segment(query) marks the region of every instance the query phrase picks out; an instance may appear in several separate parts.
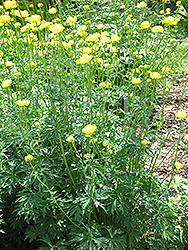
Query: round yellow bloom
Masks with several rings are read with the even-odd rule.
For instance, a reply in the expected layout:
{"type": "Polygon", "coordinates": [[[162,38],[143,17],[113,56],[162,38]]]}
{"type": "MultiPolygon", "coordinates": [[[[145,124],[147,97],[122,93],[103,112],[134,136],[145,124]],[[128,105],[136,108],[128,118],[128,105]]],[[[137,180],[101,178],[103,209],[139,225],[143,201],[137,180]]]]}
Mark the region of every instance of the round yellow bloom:
{"type": "Polygon", "coordinates": [[[175,19],[171,16],[167,17],[166,16],[162,22],[168,25],[175,25],[175,19]]]}
{"type": "Polygon", "coordinates": [[[77,60],[76,63],[79,64],[84,64],[89,62],[92,58],[93,57],[87,54],[85,54],[81,57],[79,57],[81,58],[77,60]]]}
{"type": "Polygon", "coordinates": [[[25,20],[29,22],[30,23],[37,23],[41,21],[41,16],[39,15],[31,15],[31,16],[26,18],[25,20]]]}
{"type": "Polygon", "coordinates": [[[188,66],[185,70],[185,73],[188,74],[188,66]]]}
{"type": "Polygon", "coordinates": [[[7,9],[12,9],[17,7],[17,5],[16,1],[5,1],[3,4],[6,10],[7,9]]]}
{"type": "Polygon", "coordinates": [[[114,46],[110,48],[110,52],[115,53],[118,51],[118,48],[114,46]]]}
{"type": "Polygon", "coordinates": [[[9,86],[11,86],[9,85],[13,82],[12,81],[11,79],[6,79],[8,80],[4,80],[1,85],[4,89],[5,88],[9,86]]]}
{"type": "Polygon", "coordinates": [[[60,24],[53,24],[55,25],[51,25],[49,28],[50,31],[55,34],[62,32],[64,29],[64,27],[60,24]]]}
{"type": "Polygon", "coordinates": [[[21,100],[21,98],[18,102],[17,100],[17,105],[22,107],[23,106],[28,106],[30,104],[30,100],[25,100],[27,99],[21,100]]]}
{"type": "Polygon", "coordinates": [[[147,3],[143,1],[139,3],[137,3],[137,7],[139,8],[143,8],[147,6],[147,3]]]}
{"type": "Polygon", "coordinates": [[[79,32],[84,31],[88,28],[87,27],[86,25],[82,25],[77,28],[77,29],[79,32]]]}
{"type": "Polygon", "coordinates": [[[114,42],[118,41],[122,38],[117,35],[111,35],[111,41],[114,42]]]}
{"type": "Polygon", "coordinates": [[[142,22],[140,26],[142,30],[143,29],[146,29],[150,27],[151,25],[151,23],[147,21],[143,21],[145,22],[142,22]]]}
{"type": "Polygon", "coordinates": [[[152,28],[152,32],[155,33],[163,32],[164,30],[164,28],[163,27],[159,25],[160,26],[155,26],[152,28]]]}
{"type": "Polygon", "coordinates": [[[0,23],[5,24],[3,23],[10,22],[11,18],[8,14],[4,15],[1,15],[0,18],[0,23]]]}
{"type": "Polygon", "coordinates": [[[102,23],[95,26],[99,29],[102,29],[104,26],[102,23]]]}
{"type": "Polygon", "coordinates": [[[183,168],[183,164],[182,164],[179,162],[175,162],[175,165],[176,169],[180,169],[183,168]]]}
{"type": "Polygon", "coordinates": [[[184,137],[185,140],[188,140],[188,135],[187,133],[184,137]]]}
{"type": "Polygon", "coordinates": [[[181,3],[181,1],[177,1],[176,4],[178,7],[181,3]]]}
{"type": "Polygon", "coordinates": [[[141,81],[141,79],[139,78],[133,78],[132,80],[132,84],[139,84],[141,81]]]}
{"type": "Polygon", "coordinates": [[[102,36],[100,39],[101,42],[104,43],[108,43],[110,40],[110,38],[106,36],[102,36]]]}
{"type": "Polygon", "coordinates": [[[160,74],[161,73],[155,72],[151,72],[150,74],[150,78],[155,79],[159,79],[161,77],[160,74]]]}
{"type": "Polygon", "coordinates": [[[69,16],[66,21],[68,23],[71,25],[74,25],[77,21],[77,17],[75,16],[73,17],[69,16]]]}
{"type": "Polygon", "coordinates": [[[85,10],[89,9],[89,5],[85,5],[83,6],[84,10],[85,10]]]}
{"type": "Polygon", "coordinates": [[[96,62],[98,63],[102,63],[103,61],[103,59],[101,58],[96,58],[96,62]]]}
{"type": "Polygon", "coordinates": [[[38,3],[38,7],[41,8],[43,7],[43,3],[38,3]]]}
{"type": "Polygon", "coordinates": [[[33,61],[29,64],[32,66],[36,66],[37,64],[37,63],[33,61]]]}
{"type": "Polygon", "coordinates": [[[65,140],[68,142],[72,142],[74,139],[75,138],[71,135],[65,140]]]}
{"type": "Polygon", "coordinates": [[[165,13],[164,10],[162,10],[158,13],[163,14],[165,13]]]}
{"type": "Polygon", "coordinates": [[[109,145],[109,141],[108,140],[104,140],[106,141],[102,141],[104,142],[102,143],[104,147],[107,147],[109,145]]]}
{"type": "Polygon", "coordinates": [[[84,54],[90,54],[92,52],[92,48],[88,47],[84,47],[79,50],[84,54]]]}
{"type": "Polygon", "coordinates": [[[164,66],[161,70],[164,72],[169,72],[170,70],[170,69],[167,65],[165,68],[164,66]]]}
{"type": "Polygon", "coordinates": [[[86,137],[90,137],[91,136],[94,131],[95,133],[95,131],[97,127],[94,123],[94,125],[89,124],[82,129],[83,134],[84,132],[86,137]]]}
{"type": "Polygon", "coordinates": [[[188,114],[184,111],[180,110],[175,114],[177,116],[175,117],[182,119],[186,117],[187,115],[188,114]]]}
{"type": "Polygon", "coordinates": [[[148,143],[148,141],[144,139],[144,140],[141,141],[142,146],[143,145],[147,145],[148,143]]]}
{"type": "Polygon", "coordinates": [[[33,160],[33,156],[29,154],[30,155],[25,156],[25,161],[27,162],[28,161],[32,161],[33,160]]]}
{"type": "Polygon", "coordinates": [[[57,12],[56,8],[51,8],[47,11],[51,14],[55,14],[57,12]]]}
{"type": "Polygon", "coordinates": [[[153,172],[152,176],[155,177],[156,176],[156,172],[153,172]]]}
{"type": "Polygon", "coordinates": [[[21,23],[17,22],[14,24],[14,26],[17,30],[21,25],[21,23]]]}
{"type": "Polygon", "coordinates": [[[9,67],[14,65],[12,61],[6,61],[5,64],[6,67],[9,67]]]}
{"type": "Polygon", "coordinates": [[[123,5],[119,8],[121,9],[125,9],[126,7],[127,6],[123,5]]]}
{"type": "Polygon", "coordinates": [[[172,9],[168,8],[167,7],[166,12],[170,12],[171,10],[172,9]]]}

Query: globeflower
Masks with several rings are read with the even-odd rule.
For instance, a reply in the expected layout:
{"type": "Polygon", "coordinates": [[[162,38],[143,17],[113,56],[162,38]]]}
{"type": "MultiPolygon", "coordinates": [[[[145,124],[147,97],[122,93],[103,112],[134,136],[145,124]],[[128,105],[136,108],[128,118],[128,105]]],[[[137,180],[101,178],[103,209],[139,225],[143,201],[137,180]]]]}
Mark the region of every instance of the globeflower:
{"type": "Polygon", "coordinates": [[[155,26],[152,28],[152,32],[155,33],[163,32],[164,30],[164,28],[163,27],[159,25],[160,26],[155,26]]]}
{"type": "Polygon", "coordinates": [[[106,141],[102,141],[104,142],[102,143],[104,147],[107,147],[109,143],[109,141],[108,140],[104,140],[106,141]]]}
{"type": "Polygon", "coordinates": [[[175,114],[176,117],[182,119],[186,117],[187,115],[188,114],[184,111],[180,110],[175,114]]]}
{"type": "Polygon", "coordinates": [[[185,73],[188,74],[188,66],[185,70],[185,73]]]}
{"type": "Polygon", "coordinates": [[[84,134],[85,132],[85,137],[90,137],[91,136],[94,131],[95,133],[95,131],[97,127],[94,123],[94,125],[89,124],[83,128],[82,131],[84,134]]]}
{"type": "Polygon", "coordinates": [[[1,15],[0,18],[0,23],[5,24],[3,23],[10,22],[11,18],[8,14],[4,15],[1,15]]]}
{"type": "Polygon", "coordinates": [[[110,40],[110,38],[106,36],[102,36],[100,40],[101,40],[102,43],[108,43],[110,40]]]}
{"type": "Polygon", "coordinates": [[[167,65],[165,68],[164,66],[161,70],[164,72],[169,72],[170,70],[170,69],[167,65]]]}
{"type": "Polygon", "coordinates": [[[21,100],[21,98],[18,102],[17,100],[17,105],[22,107],[23,106],[28,106],[30,104],[30,100],[25,100],[27,99],[21,100]]]}
{"type": "Polygon", "coordinates": [[[55,25],[51,25],[49,28],[50,31],[55,34],[62,32],[64,29],[64,27],[60,24],[53,24],[55,25]]]}
{"type": "Polygon", "coordinates": [[[150,74],[150,78],[155,79],[159,79],[161,77],[160,74],[161,73],[155,72],[151,72],[150,74]]]}
{"type": "Polygon", "coordinates": [[[5,64],[6,67],[9,67],[14,65],[12,61],[6,61],[5,64]]]}
{"type": "Polygon", "coordinates": [[[168,25],[175,25],[176,24],[175,19],[171,16],[167,17],[166,16],[162,22],[168,25]]]}
{"type": "Polygon", "coordinates": [[[102,23],[95,26],[99,29],[102,29],[104,26],[102,23]]]}
{"type": "Polygon", "coordinates": [[[30,155],[25,156],[25,160],[26,162],[31,161],[33,160],[33,156],[29,154],[30,155]]]}
{"type": "Polygon", "coordinates": [[[183,168],[183,164],[182,164],[179,162],[175,162],[175,165],[176,169],[180,169],[183,168]]]}
{"type": "Polygon", "coordinates": [[[184,137],[185,140],[188,140],[188,135],[187,133],[184,137]]]}
{"type": "Polygon", "coordinates": [[[147,3],[143,1],[139,3],[137,3],[137,7],[139,8],[143,8],[147,6],[147,3]]]}
{"type": "Polygon", "coordinates": [[[77,21],[77,17],[75,16],[73,17],[69,16],[66,21],[68,22],[66,23],[68,23],[72,26],[73,24],[74,26],[77,21]]]}
{"type": "Polygon", "coordinates": [[[81,57],[79,57],[81,58],[77,60],[76,63],[79,64],[84,64],[88,62],[92,59],[92,56],[88,55],[89,54],[85,54],[81,57]]]}
{"type": "Polygon", "coordinates": [[[145,22],[142,22],[140,26],[142,30],[143,29],[146,29],[150,27],[151,25],[151,23],[147,21],[143,21],[145,22]]]}
{"type": "Polygon", "coordinates": [[[162,10],[158,13],[163,14],[165,13],[164,10],[162,10]]]}
{"type": "Polygon", "coordinates": [[[72,142],[74,139],[75,138],[71,135],[65,140],[68,142],[72,142]]]}
{"type": "Polygon", "coordinates": [[[111,41],[114,42],[118,41],[122,38],[117,35],[111,35],[111,41]]]}
{"type": "Polygon", "coordinates": [[[54,14],[58,11],[54,8],[51,8],[47,11],[51,14],[54,14]]]}
{"type": "Polygon", "coordinates": [[[181,1],[177,1],[176,4],[178,7],[181,3],[181,1]]]}
{"type": "Polygon", "coordinates": [[[6,10],[7,9],[12,9],[17,7],[17,5],[16,1],[5,1],[3,4],[6,10]]]}
{"type": "Polygon", "coordinates": [[[149,142],[145,139],[141,141],[142,146],[143,145],[147,145],[148,143],[149,142]]]}
{"type": "Polygon", "coordinates": [[[141,79],[139,78],[133,78],[132,80],[132,84],[139,84],[141,81],[141,79]]]}
{"type": "Polygon", "coordinates": [[[6,79],[8,80],[4,80],[1,85],[3,88],[9,87],[11,85],[12,81],[11,79],[6,79]]]}

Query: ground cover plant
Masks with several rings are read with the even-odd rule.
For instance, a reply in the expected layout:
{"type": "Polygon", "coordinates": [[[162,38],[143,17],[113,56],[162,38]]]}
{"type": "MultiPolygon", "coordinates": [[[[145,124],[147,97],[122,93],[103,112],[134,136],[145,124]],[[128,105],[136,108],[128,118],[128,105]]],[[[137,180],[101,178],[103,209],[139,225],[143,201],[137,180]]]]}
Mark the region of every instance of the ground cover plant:
{"type": "MultiPolygon", "coordinates": [[[[170,9],[164,9],[164,1],[158,11],[148,7],[147,2],[123,1],[49,1],[28,3],[23,0],[21,4],[15,1],[5,1],[0,8],[1,70],[0,76],[1,84],[0,94],[1,98],[0,111],[1,116],[0,201],[0,249],[82,249],[86,250],[119,249],[184,249],[188,238],[187,197],[187,178],[176,178],[176,170],[186,168],[177,157],[180,143],[184,144],[186,158],[188,141],[186,109],[181,111],[179,102],[172,123],[179,121],[179,135],[172,148],[174,154],[171,160],[172,172],[163,180],[157,175],[156,163],[162,148],[169,136],[171,129],[164,135],[160,133],[165,119],[165,107],[167,94],[174,84],[167,81],[172,69],[167,63],[169,56],[176,50],[176,42],[174,38],[178,30],[177,25],[180,20],[178,13],[180,1],[176,2],[177,10],[172,14],[170,9]],[[160,104],[160,112],[155,114],[155,106],[160,104]]],[[[184,97],[187,84],[185,80],[180,101],[184,97]]],[[[185,77],[188,72],[186,65],[182,72],[185,77]]]]}

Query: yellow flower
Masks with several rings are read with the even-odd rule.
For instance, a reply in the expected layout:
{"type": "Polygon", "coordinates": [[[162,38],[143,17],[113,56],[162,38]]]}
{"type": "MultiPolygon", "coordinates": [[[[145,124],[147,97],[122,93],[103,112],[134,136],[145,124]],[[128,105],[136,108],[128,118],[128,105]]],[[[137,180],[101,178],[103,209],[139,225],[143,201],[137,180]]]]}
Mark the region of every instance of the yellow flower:
{"type": "Polygon", "coordinates": [[[32,8],[33,8],[33,4],[30,4],[29,7],[32,8]]]}
{"type": "Polygon", "coordinates": [[[102,143],[104,147],[107,147],[109,143],[109,141],[108,140],[104,140],[106,141],[102,141],[104,142],[102,143]]]}
{"type": "Polygon", "coordinates": [[[99,29],[102,29],[104,26],[102,23],[95,26],[99,29]]]}
{"type": "Polygon", "coordinates": [[[93,57],[87,54],[85,54],[81,57],[79,57],[81,58],[77,60],[76,63],[79,64],[84,64],[89,62],[92,58],[93,57]]]}
{"type": "Polygon", "coordinates": [[[38,7],[41,8],[43,7],[43,3],[38,3],[38,7]]]}
{"type": "Polygon", "coordinates": [[[126,7],[127,6],[123,5],[119,8],[121,9],[125,9],[126,7]]]}
{"type": "Polygon", "coordinates": [[[151,72],[150,74],[150,78],[155,79],[159,79],[161,77],[160,74],[161,73],[155,72],[151,72]]]}
{"type": "Polygon", "coordinates": [[[85,10],[89,9],[89,5],[85,5],[83,6],[84,10],[85,10]]]}
{"type": "Polygon", "coordinates": [[[31,23],[37,23],[41,21],[41,16],[39,15],[31,15],[30,17],[26,17],[26,19],[25,20],[31,23]]]}
{"type": "Polygon", "coordinates": [[[114,42],[118,41],[122,38],[117,35],[111,35],[111,41],[114,42]]]}
{"type": "Polygon", "coordinates": [[[47,11],[51,14],[54,14],[58,11],[54,8],[51,8],[47,11]]]}
{"type": "Polygon", "coordinates": [[[156,172],[153,172],[152,176],[155,177],[156,176],[156,172]]]}
{"type": "Polygon", "coordinates": [[[147,6],[147,3],[143,1],[139,3],[137,3],[137,7],[139,8],[143,8],[147,6]]]}
{"type": "Polygon", "coordinates": [[[82,129],[83,134],[84,132],[86,137],[90,137],[95,130],[96,130],[97,126],[95,124],[93,125],[89,124],[82,129]]]}
{"type": "Polygon", "coordinates": [[[8,80],[4,80],[1,85],[4,89],[5,88],[9,86],[11,86],[9,85],[13,82],[12,81],[11,79],[6,79],[8,80]]]}
{"type": "Polygon", "coordinates": [[[64,29],[64,27],[60,24],[53,24],[55,25],[51,25],[49,28],[50,31],[55,34],[62,32],[64,29]]]}
{"type": "Polygon", "coordinates": [[[110,38],[106,36],[102,36],[100,39],[101,42],[104,43],[108,43],[110,40],[110,38]]]}
{"type": "Polygon", "coordinates": [[[69,25],[74,25],[77,21],[77,17],[75,16],[73,17],[69,16],[66,21],[67,21],[67,23],[71,24],[69,25]]]}
{"type": "Polygon", "coordinates": [[[166,16],[162,22],[168,25],[175,25],[176,24],[175,19],[171,16],[167,17],[166,16]]]}
{"type": "Polygon", "coordinates": [[[71,135],[65,140],[68,142],[72,142],[74,139],[75,138],[71,135]]]}
{"type": "Polygon", "coordinates": [[[184,137],[185,140],[188,140],[188,135],[187,133],[184,137]]]}
{"type": "Polygon", "coordinates": [[[183,164],[182,164],[179,162],[175,162],[175,165],[176,169],[180,169],[183,168],[183,164]]]}
{"type": "Polygon", "coordinates": [[[95,33],[91,35],[89,35],[86,39],[86,41],[90,41],[91,42],[92,41],[93,42],[97,41],[100,36],[100,34],[99,33],[95,33]]]}
{"type": "Polygon", "coordinates": [[[144,140],[141,141],[142,146],[143,145],[147,145],[148,143],[148,141],[144,139],[144,140]]]}
{"type": "Polygon", "coordinates": [[[40,123],[38,122],[36,122],[34,123],[35,127],[39,127],[40,125],[40,123]]]}
{"type": "Polygon", "coordinates": [[[185,70],[185,73],[188,74],[188,66],[185,70]]]}
{"type": "Polygon", "coordinates": [[[8,14],[4,14],[6,15],[1,15],[0,18],[0,23],[5,24],[3,23],[10,22],[11,18],[8,14]]]}
{"type": "Polygon", "coordinates": [[[187,115],[188,114],[184,111],[180,110],[175,114],[177,116],[175,117],[182,119],[186,117],[187,115]]]}
{"type": "Polygon", "coordinates": [[[12,61],[6,61],[5,64],[6,67],[9,67],[14,65],[12,61]]]}
{"type": "Polygon", "coordinates": [[[87,27],[86,25],[82,25],[77,28],[77,29],[79,32],[84,31],[88,28],[87,27]]]}
{"type": "Polygon", "coordinates": [[[167,7],[166,12],[170,12],[171,10],[172,9],[168,8],[167,7]]]}
{"type": "Polygon", "coordinates": [[[36,66],[37,64],[37,63],[32,61],[30,64],[32,66],[36,66]]]}
{"type": "Polygon", "coordinates": [[[118,48],[114,46],[110,48],[110,52],[115,53],[118,51],[118,48]]]}
{"type": "Polygon", "coordinates": [[[142,22],[140,26],[142,30],[143,29],[146,29],[150,27],[151,25],[151,23],[147,21],[143,21],[145,22],[142,22]]]}
{"type": "Polygon", "coordinates": [[[88,47],[84,47],[79,50],[84,54],[90,54],[92,52],[92,48],[88,47]]]}
{"type": "Polygon", "coordinates": [[[141,79],[139,78],[133,78],[132,80],[132,84],[139,84],[141,81],[141,79]]]}
{"type": "Polygon", "coordinates": [[[164,72],[169,72],[170,70],[170,69],[167,65],[165,68],[164,66],[161,70],[164,72]]]}
{"type": "Polygon", "coordinates": [[[163,14],[165,13],[164,10],[162,10],[158,13],[163,14]]]}
{"type": "Polygon", "coordinates": [[[12,9],[17,7],[17,5],[16,1],[5,1],[3,4],[6,10],[7,9],[12,9]]]}
{"type": "Polygon", "coordinates": [[[92,156],[88,153],[83,155],[85,156],[84,157],[87,159],[88,159],[92,156]]]}
{"type": "Polygon", "coordinates": [[[25,156],[25,161],[27,162],[28,161],[32,161],[33,160],[33,156],[29,154],[30,155],[25,156]]]}
{"type": "Polygon", "coordinates": [[[164,28],[163,27],[159,25],[160,26],[154,26],[152,29],[153,34],[154,33],[163,32],[164,30],[164,28]]]}
{"type": "Polygon", "coordinates": [[[178,7],[181,3],[181,1],[177,1],[176,4],[178,7]]]}
{"type": "Polygon", "coordinates": [[[176,102],[174,101],[170,101],[171,104],[174,104],[176,102]]]}
{"type": "Polygon", "coordinates": [[[17,22],[14,24],[14,26],[16,29],[20,27],[21,25],[21,23],[17,22]]]}
{"type": "Polygon", "coordinates": [[[18,102],[17,100],[17,105],[22,107],[23,106],[28,106],[30,104],[30,100],[25,100],[27,99],[21,100],[21,98],[18,102]]]}

